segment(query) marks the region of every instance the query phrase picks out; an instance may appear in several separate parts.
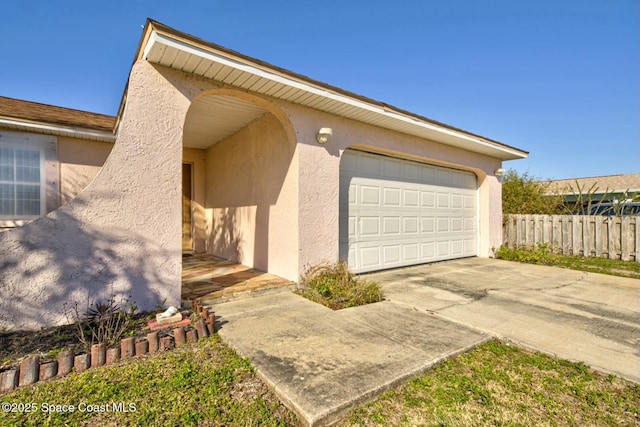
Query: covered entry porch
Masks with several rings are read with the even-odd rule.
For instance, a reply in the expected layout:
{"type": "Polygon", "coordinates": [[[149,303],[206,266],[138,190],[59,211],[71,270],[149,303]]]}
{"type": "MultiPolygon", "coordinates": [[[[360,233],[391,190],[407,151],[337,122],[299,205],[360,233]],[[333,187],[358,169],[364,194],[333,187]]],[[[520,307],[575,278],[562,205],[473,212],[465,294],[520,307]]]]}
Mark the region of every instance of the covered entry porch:
{"type": "Polygon", "coordinates": [[[295,286],[295,282],[280,277],[245,265],[208,254],[195,254],[191,252],[184,252],[182,262],[182,301],[189,301],[198,300],[205,304],[209,301],[234,298],[253,292],[259,292],[269,289],[291,287],[295,286]]]}

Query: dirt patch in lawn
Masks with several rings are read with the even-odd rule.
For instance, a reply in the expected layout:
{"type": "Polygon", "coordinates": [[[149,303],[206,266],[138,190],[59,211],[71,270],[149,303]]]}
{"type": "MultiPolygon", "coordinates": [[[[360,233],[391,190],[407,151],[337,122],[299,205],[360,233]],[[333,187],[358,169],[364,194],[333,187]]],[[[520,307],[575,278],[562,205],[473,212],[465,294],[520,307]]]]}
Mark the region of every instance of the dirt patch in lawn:
{"type": "MultiPolygon", "coordinates": [[[[39,355],[43,362],[55,360],[60,352],[64,350],[73,350],[76,354],[85,353],[89,350],[79,338],[78,328],[76,324],[45,328],[37,331],[20,331],[0,332],[0,371],[14,367],[19,364],[21,360],[31,355],[39,355]]],[[[147,320],[152,313],[138,313],[133,317],[132,321],[123,334],[123,338],[133,336],[143,340],[150,331],[147,325],[147,320]]],[[[160,337],[170,335],[170,329],[159,330],[160,337]]]]}

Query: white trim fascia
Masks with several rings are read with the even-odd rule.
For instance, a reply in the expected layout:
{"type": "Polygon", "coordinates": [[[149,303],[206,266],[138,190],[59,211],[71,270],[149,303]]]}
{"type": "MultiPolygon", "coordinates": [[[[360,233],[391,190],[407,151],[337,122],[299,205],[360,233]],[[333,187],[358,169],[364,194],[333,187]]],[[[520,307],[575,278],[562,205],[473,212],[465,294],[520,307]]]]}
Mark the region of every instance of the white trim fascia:
{"type": "Polygon", "coordinates": [[[527,158],[518,150],[512,150],[507,147],[497,146],[464,133],[432,124],[421,120],[392,110],[388,107],[383,107],[372,105],[363,101],[359,100],[305,83],[240,62],[159,33],[153,30],[145,47],[142,59],[147,60],[151,51],[156,44],[177,49],[186,53],[249,73],[298,89],[371,112],[408,123],[433,131],[480,145],[512,155],[518,158],[527,158]]]}
{"type": "Polygon", "coordinates": [[[0,125],[19,126],[37,131],[42,131],[58,135],[74,137],[80,138],[85,137],[94,138],[111,142],[115,142],[117,137],[118,136],[112,133],[84,130],[80,130],[69,127],[29,122],[0,118],[0,125]]]}

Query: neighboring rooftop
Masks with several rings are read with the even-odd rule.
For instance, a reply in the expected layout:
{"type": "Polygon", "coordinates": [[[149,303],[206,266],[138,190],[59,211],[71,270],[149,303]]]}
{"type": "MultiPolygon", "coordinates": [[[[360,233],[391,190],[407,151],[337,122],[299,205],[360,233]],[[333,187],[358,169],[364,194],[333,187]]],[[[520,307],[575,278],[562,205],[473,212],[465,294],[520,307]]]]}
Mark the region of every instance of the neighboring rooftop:
{"type": "Polygon", "coordinates": [[[33,131],[43,133],[70,136],[80,136],[100,140],[106,139],[111,140],[115,139],[114,132],[116,117],[112,116],[50,105],[4,97],[0,96],[0,126],[12,129],[33,131]]]}
{"type": "Polygon", "coordinates": [[[640,192],[640,172],[633,174],[626,174],[577,178],[547,181],[548,185],[547,194],[573,194],[578,191],[578,187],[583,193],[591,190],[594,194],[603,193],[620,193],[628,191],[629,193],[640,192]]]}

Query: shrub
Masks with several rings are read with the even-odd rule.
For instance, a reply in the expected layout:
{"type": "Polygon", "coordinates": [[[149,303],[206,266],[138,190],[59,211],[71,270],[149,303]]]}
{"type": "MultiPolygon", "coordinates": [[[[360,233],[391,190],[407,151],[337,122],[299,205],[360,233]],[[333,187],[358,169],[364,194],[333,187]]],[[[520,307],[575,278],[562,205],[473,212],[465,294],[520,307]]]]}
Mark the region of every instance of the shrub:
{"type": "Polygon", "coordinates": [[[350,307],[358,306],[381,301],[382,297],[382,291],[379,284],[358,277],[349,271],[346,261],[342,260],[336,263],[325,263],[309,268],[302,277],[300,282],[302,286],[298,293],[306,298],[335,310],[350,307]]]}
{"type": "Polygon", "coordinates": [[[516,261],[526,263],[547,265],[551,265],[556,262],[556,258],[551,247],[548,243],[539,243],[534,247],[526,247],[510,248],[505,246],[501,246],[496,253],[496,258],[512,261],[516,261]]]}
{"type": "Polygon", "coordinates": [[[119,303],[116,302],[114,294],[109,299],[103,302],[97,302],[91,305],[84,314],[81,314],[77,302],[69,310],[65,305],[65,315],[76,325],[77,339],[88,349],[92,344],[101,343],[105,343],[108,345],[114,345],[118,343],[122,337],[131,327],[137,310],[137,306],[134,302],[130,302],[128,298],[123,297],[119,303]]]}

